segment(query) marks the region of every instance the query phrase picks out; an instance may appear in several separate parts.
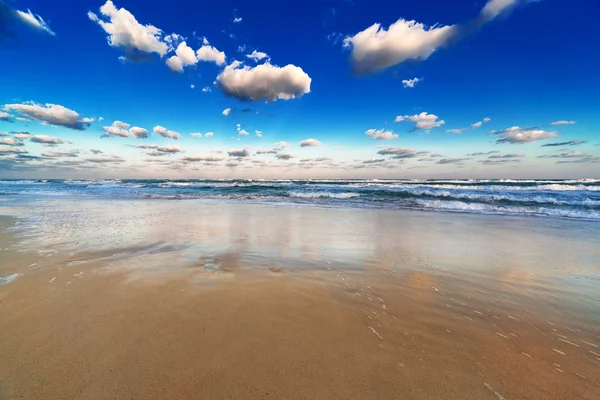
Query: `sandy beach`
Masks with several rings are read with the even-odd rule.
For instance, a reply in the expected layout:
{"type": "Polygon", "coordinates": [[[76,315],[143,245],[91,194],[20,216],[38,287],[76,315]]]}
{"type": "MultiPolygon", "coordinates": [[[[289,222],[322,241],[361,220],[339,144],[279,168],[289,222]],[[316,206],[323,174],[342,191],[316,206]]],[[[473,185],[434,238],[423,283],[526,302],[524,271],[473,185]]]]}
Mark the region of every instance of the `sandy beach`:
{"type": "Polygon", "coordinates": [[[322,207],[284,204],[272,205],[211,201],[47,199],[27,202],[2,199],[0,209],[0,331],[0,399],[310,399],[599,399],[600,395],[600,228],[596,222],[541,218],[322,207]]]}

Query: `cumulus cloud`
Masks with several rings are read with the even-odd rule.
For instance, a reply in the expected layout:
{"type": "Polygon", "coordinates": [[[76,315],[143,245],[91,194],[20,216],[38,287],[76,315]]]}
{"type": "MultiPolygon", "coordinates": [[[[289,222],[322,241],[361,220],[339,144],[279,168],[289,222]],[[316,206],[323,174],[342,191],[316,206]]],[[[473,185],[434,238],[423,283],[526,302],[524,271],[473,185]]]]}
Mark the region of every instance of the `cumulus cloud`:
{"type": "Polygon", "coordinates": [[[28,153],[26,150],[14,147],[4,146],[0,146],[0,155],[17,154],[23,154],[28,153]]]}
{"type": "Polygon", "coordinates": [[[196,133],[191,133],[190,136],[200,138],[202,137],[202,134],[198,132],[196,133]]]}
{"type": "Polygon", "coordinates": [[[395,122],[400,122],[405,121],[416,122],[415,126],[412,130],[431,129],[442,125],[446,122],[443,120],[438,120],[438,116],[433,114],[429,114],[426,112],[422,112],[422,113],[410,116],[407,115],[403,116],[398,116],[395,118],[395,122]]]}
{"type": "Polygon", "coordinates": [[[43,105],[32,102],[27,102],[19,104],[4,104],[4,111],[13,111],[27,118],[46,124],[65,127],[77,130],[84,130],[91,125],[91,119],[87,118],[81,118],[78,113],[63,106],[54,104],[47,104],[43,105]]]}
{"type": "Polygon", "coordinates": [[[110,46],[121,48],[125,53],[129,61],[138,61],[146,59],[149,54],[155,53],[162,57],[169,51],[168,39],[164,35],[163,31],[150,24],[144,25],[140,24],[131,12],[123,8],[117,9],[112,0],[107,0],[105,4],[100,7],[100,17],[92,12],[88,12],[88,18],[99,25],[108,35],[108,42],[110,46]]]}
{"type": "Polygon", "coordinates": [[[184,69],[184,66],[182,61],[178,56],[174,55],[172,56],[166,60],[166,64],[172,71],[182,73],[184,69]]]}
{"type": "Polygon", "coordinates": [[[7,112],[0,111],[0,121],[8,122],[12,122],[13,118],[10,114],[6,113],[7,112]]]}
{"type": "Polygon", "coordinates": [[[46,145],[51,145],[51,146],[55,145],[62,144],[65,142],[59,138],[43,135],[34,135],[29,139],[31,142],[38,143],[46,145]]]}
{"type": "Polygon", "coordinates": [[[557,137],[558,136],[556,132],[549,132],[535,128],[524,129],[514,125],[513,127],[498,131],[491,131],[490,134],[501,135],[501,138],[496,141],[496,143],[501,143],[520,144],[557,137]]]}
{"type": "Polygon", "coordinates": [[[398,134],[396,134],[390,131],[386,131],[383,129],[378,130],[374,129],[369,129],[364,133],[371,137],[371,139],[380,140],[387,140],[394,139],[398,137],[398,134]]]}
{"type": "Polygon", "coordinates": [[[213,62],[218,65],[222,65],[225,63],[226,57],[225,53],[216,49],[215,47],[208,45],[204,45],[196,51],[196,55],[198,60],[213,62]]]}
{"type": "Polygon", "coordinates": [[[571,141],[559,142],[549,143],[542,145],[542,147],[546,147],[565,146],[573,146],[587,143],[587,141],[585,140],[573,140],[571,141]]]}
{"type": "Polygon", "coordinates": [[[246,148],[242,149],[237,149],[231,148],[233,149],[229,149],[228,154],[229,156],[234,157],[247,157],[250,155],[250,151],[247,149],[246,148]]]}
{"type": "Polygon", "coordinates": [[[131,125],[118,120],[113,122],[112,126],[104,126],[103,129],[105,137],[115,136],[120,137],[128,137],[130,132],[126,129],[131,125]]]}
{"type": "Polygon", "coordinates": [[[465,161],[470,160],[470,158],[444,158],[437,161],[437,164],[461,164],[465,161]]]}
{"type": "Polygon", "coordinates": [[[296,98],[310,92],[311,78],[299,67],[290,64],[284,67],[280,67],[272,65],[268,62],[254,67],[244,66],[239,61],[234,61],[223,70],[217,77],[217,83],[221,90],[226,94],[245,101],[251,100],[256,101],[263,100],[268,102],[272,102],[278,100],[287,100],[296,98]]]}
{"type": "Polygon", "coordinates": [[[246,55],[246,57],[251,59],[257,62],[263,59],[269,58],[269,57],[266,53],[254,50],[252,53],[246,55]]]}
{"type": "Polygon", "coordinates": [[[146,129],[139,127],[135,126],[129,129],[129,133],[138,139],[143,139],[148,137],[148,132],[146,129]]]}
{"type": "Polygon", "coordinates": [[[222,161],[225,157],[221,155],[191,155],[183,157],[180,159],[185,162],[213,162],[222,161]]]}
{"type": "Polygon", "coordinates": [[[16,139],[21,140],[29,139],[31,136],[31,134],[27,132],[16,132],[18,133],[14,133],[13,137],[16,139]]]}
{"type": "Polygon", "coordinates": [[[414,77],[416,78],[402,80],[402,85],[403,83],[404,88],[414,88],[418,82],[422,81],[424,79],[422,78],[414,77]]]}
{"type": "Polygon", "coordinates": [[[211,137],[215,136],[214,135],[214,133],[212,132],[207,132],[205,135],[206,138],[211,137]]]}
{"type": "Polygon", "coordinates": [[[568,120],[561,120],[552,122],[551,121],[551,125],[572,125],[576,124],[576,121],[568,120]]]}
{"type": "Polygon", "coordinates": [[[321,142],[315,139],[310,138],[302,141],[299,143],[301,147],[313,147],[318,146],[322,143],[321,142]]]}
{"type": "Polygon", "coordinates": [[[446,130],[446,132],[450,133],[454,133],[459,134],[463,132],[463,131],[467,129],[467,128],[463,126],[464,127],[457,128],[446,130]]]}
{"type": "Polygon", "coordinates": [[[351,56],[354,72],[359,75],[372,73],[392,66],[407,60],[425,60],[440,47],[448,43],[455,34],[455,26],[441,26],[427,27],[422,23],[401,19],[389,26],[387,31],[378,22],[353,36],[349,36],[344,39],[344,46],[352,49],[351,56]]]}
{"type": "Polygon", "coordinates": [[[471,125],[472,129],[476,129],[480,128],[483,124],[490,121],[492,119],[488,117],[484,118],[482,119],[484,120],[476,122],[472,124],[471,125]]]}
{"type": "Polygon", "coordinates": [[[260,149],[256,151],[256,154],[260,155],[263,154],[277,154],[278,152],[278,150],[274,149],[260,149]]]}
{"type": "Polygon", "coordinates": [[[391,158],[401,159],[414,158],[428,154],[429,154],[429,151],[418,151],[411,148],[387,147],[389,148],[384,148],[378,151],[378,154],[391,156],[391,158]]]}
{"type": "Polygon", "coordinates": [[[277,153],[275,157],[281,160],[289,160],[296,157],[294,154],[288,153],[277,153]]]}
{"type": "Polygon", "coordinates": [[[284,141],[280,141],[276,143],[275,142],[275,146],[282,149],[289,146],[289,143],[288,143],[284,141]]]}
{"type": "Polygon", "coordinates": [[[154,156],[162,156],[170,154],[173,154],[181,152],[181,150],[179,146],[173,145],[168,145],[164,146],[156,146],[154,149],[148,150],[145,152],[147,155],[154,156]]]}
{"type": "Polygon", "coordinates": [[[0,145],[15,146],[23,146],[23,143],[20,141],[16,140],[12,138],[6,137],[7,138],[2,137],[4,138],[0,138],[0,145]]]}
{"type": "Polygon", "coordinates": [[[92,163],[99,164],[115,163],[116,164],[121,163],[125,161],[123,158],[116,156],[112,156],[108,157],[95,157],[87,158],[85,161],[92,163]]]}
{"type": "Polygon", "coordinates": [[[514,153],[510,154],[502,154],[492,155],[487,158],[491,159],[503,159],[518,158],[525,157],[525,154],[521,153],[514,153]]]}
{"type": "Polygon", "coordinates": [[[231,114],[232,109],[231,108],[227,108],[223,110],[222,114],[225,116],[229,116],[230,112],[231,114]]]}
{"type": "Polygon", "coordinates": [[[155,126],[153,130],[154,133],[166,138],[168,138],[176,140],[180,139],[181,135],[177,132],[169,130],[164,127],[160,126],[155,126]]]}
{"type": "Polygon", "coordinates": [[[76,151],[71,151],[69,152],[46,152],[42,153],[43,158],[44,157],[51,158],[73,158],[78,157],[78,152],[76,151]]]}

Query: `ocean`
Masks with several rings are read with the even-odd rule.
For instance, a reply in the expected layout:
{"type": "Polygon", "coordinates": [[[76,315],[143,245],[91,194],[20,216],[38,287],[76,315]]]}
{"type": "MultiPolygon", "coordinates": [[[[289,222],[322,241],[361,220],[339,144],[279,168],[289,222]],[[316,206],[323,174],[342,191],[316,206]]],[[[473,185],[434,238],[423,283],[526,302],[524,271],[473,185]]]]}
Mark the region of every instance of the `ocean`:
{"type": "Polygon", "coordinates": [[[0,196],[56,197],[61,196],[82,197],[168,199],[178,200],[191,199],[221,199],[244,202],[313,204],[327,206],[360,207],[509,215],[568,218],[600,221],[600,179],[550,180],[381,180],[377,179],[325,180],[147,180],[124,179],[118,180],[0,180],[0,196]]]}

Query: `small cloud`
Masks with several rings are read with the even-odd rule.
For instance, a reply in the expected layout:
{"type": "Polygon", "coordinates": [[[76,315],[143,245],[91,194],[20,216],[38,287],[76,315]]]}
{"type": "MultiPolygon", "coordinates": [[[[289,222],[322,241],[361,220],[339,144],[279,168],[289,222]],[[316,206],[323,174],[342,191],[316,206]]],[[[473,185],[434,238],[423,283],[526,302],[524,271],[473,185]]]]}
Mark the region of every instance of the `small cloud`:
{"type": "Polygon", "coordinates": [[[378,130],[374,129],[369,129],[364,133],[371,137],[371,139],[380,140],[387,140],[394,139],[398,137],[398,134],[396,134],[390,131],[386,131],[383,129],[378,130]]]}
{"type": "Polygon", "coordinates": [[[198,132],[199,133],[191,133],[190,136],[198,138],[201,138],[202,136],[202,134],[198,132]]]}
{"type": "Polygon", "coordinates": [[[551,125],[555,126],[556,125],[572,125],[576,124],[576,121],[568,120],[561,120],[557,121],[551,122],[551,125]]]}
{"type": "Polygon", "coordinates": [[[212,132],[208,132],[205,134],[205,138],[212,137],[214,136],[214,133],[212,132]]]}
{"type": "Polygon", "coordinates": [[[289,146],[289,143],[288,143],[284,141],[280,141],[274,144],[277,148],[281,148],[282,149],[289,146]]]}
{"type": "Polygon", "coordinates": [[[424,79],[416,77],[412,79],[402,80],[402,85],[403,83],[404,88],[414,88],[416,85],[418,83],[424,79]]]}
{"type": "Polygon", "coordinates": [[[312,139],[307,139],[303,141],[300,142],[300,147],[313,147],[318,146],[322,143],[320,141],[310,138],[312,139]]]}
{"type": "Polygon", "coordinates": [[[278,159],[283,160],[289,160],[296,157],[294,154],[288,153],[279,153],[274,156],[278,159]]]}
{"type": "Polygon", "coordinates": [[[422,113],[410,116],[408,115],[402,116],[398,116],[395,118],[395,122],[400,122],[405,121],[416,122],[415,126],[413,130],[427,129],[431,129],[442,125],[446,122],[443,120],[438,120],[438,116],[433,114],[429,114],[426,112],[422,112],[422,113]]]}
{"type": "Polygon", "coordinates": [[[161,126],[155,126],[153,130],[154,133],[166,138],[168,138],[176,140],[180,139],[181,135],[177,132],[169,130],[161,126]]]}
{"type": "Polygon", "coordinates": [[[242,158],[244,157],[248,157],[250,154],[249,150],[245,148],[243,149],[237,149],[231,148],[233,149],[229,149],[228,154],[229,156],[234,157],[242,158]]]}
{"type": "Polygon", "coordinates": [[[467,129],[467,128],[463,126],[463,127],[452,129],[446,130],[446,132],[451,133],[459,134],[463,132],[463,131],[467,129]]]}
{"type": "Polygon", "coordinates": [[[585,140],[573,140],[571,141],[560,142],[548,143],[541,146],[542,147],[546,147],[565,146],[573,146],[587,143],[587,141],[585,140]]]}
{"type": "Polygon", "coordinates": [[[470,158],[444,158],[437,161],[437,164],[461,164],[465,161],[470,160],[470,158]]]}
{"type": "Polygon", "coordinates": [[[139,127],[135,126],[129,129],[129,133],[133,135],[135,138],[139,139],[143,139],[148,137],[148,132],[146,129],[139,127]]]}
{"type": "Polygon", "coordinates": [[[46,104],[44,105],[32,102],[26,102],[19,104],[4,104],[4,111],[14,111],[27,118],[43,123],[51,125],[64,127],[77,130],[84,130],[91,125],[89,118],[81,118],[78,113],[63,106],[54,104],[46,104]]]}
{"type": "Polygon", "coordinates": [[[532,128],[524,129],[514,125],[513,127],[498,131],[491,131],[490,134],[501,135],[501,138],[496,141],[496,143],[501,143],[520,144],[557,137],[558,136],[556,132],[548,132],[540,129],[532,128]]]}
{"type": "Polygon", "coordinates": [[[227,108],[223,110],[222,114],[225,116],[229,116],[230,112],[231,114],[232,109],[231,108],[227,108]]]}
{"type": "Polygon", "coordinates": [[[130,125],[121,121],[114,121],[112,125],[103,127],[104,135],[106,137],[114,136],[121,137],[129,137],[129,132],[127,129],[130,125]]]}
{"type": "Polygon", "coordinates": [[[63,144],[65,142],[59,138],[43,135],[34,135],[28,140],[35,143],[54,146],[53,145],[63,144]]]}
{"type": "Polygon", "coordinates": [[[240,17],[235,17],[233,20],[234,23],[240,23],[242,22],[242,18],[240,17]]]}
{"type": "Polygon", "coordinates": [[[261,60],[269,58],[269,57],[266,53],[254,50],[252,53],[246,55],[246,57],[251,59],[257,62],[261,60]]]}
{"type": "Polygon", "coordinates": [[[256,136],[260,137],[264,136],[263,135],[262,131],[256,130],[255,132],[256,136]]]}
{"type": "Polygon", "coordinates": [[[194,83],[193,85],[192,83],[190,86],[191,89],[194,89],[195,87],[194,83]]]}
{"type": "Polygon", "coordinates": [[[204,92],[212,92],[211,88],[208,86],[206,86],[201,89],[203,93],[204,92]]]}

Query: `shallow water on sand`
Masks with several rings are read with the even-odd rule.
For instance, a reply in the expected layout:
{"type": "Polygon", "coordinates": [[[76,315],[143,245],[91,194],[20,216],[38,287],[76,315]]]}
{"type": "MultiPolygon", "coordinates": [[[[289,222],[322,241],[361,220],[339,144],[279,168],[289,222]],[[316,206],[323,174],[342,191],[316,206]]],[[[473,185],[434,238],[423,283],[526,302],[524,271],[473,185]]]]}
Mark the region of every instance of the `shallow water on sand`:
{"type": "Polygon", "coordinates": [[[13,217],[0,220],[0,275],[7,282],[0,287],[0,359],[0,398],[265,398],[272,398],[451,399],[598,399],[600,393],[600,223],[534,218],[299,206],[228,203],[213,201],[102,200],[45,199],[26,202],[5,197],[0,204],[0,213],[13,217]]]}

